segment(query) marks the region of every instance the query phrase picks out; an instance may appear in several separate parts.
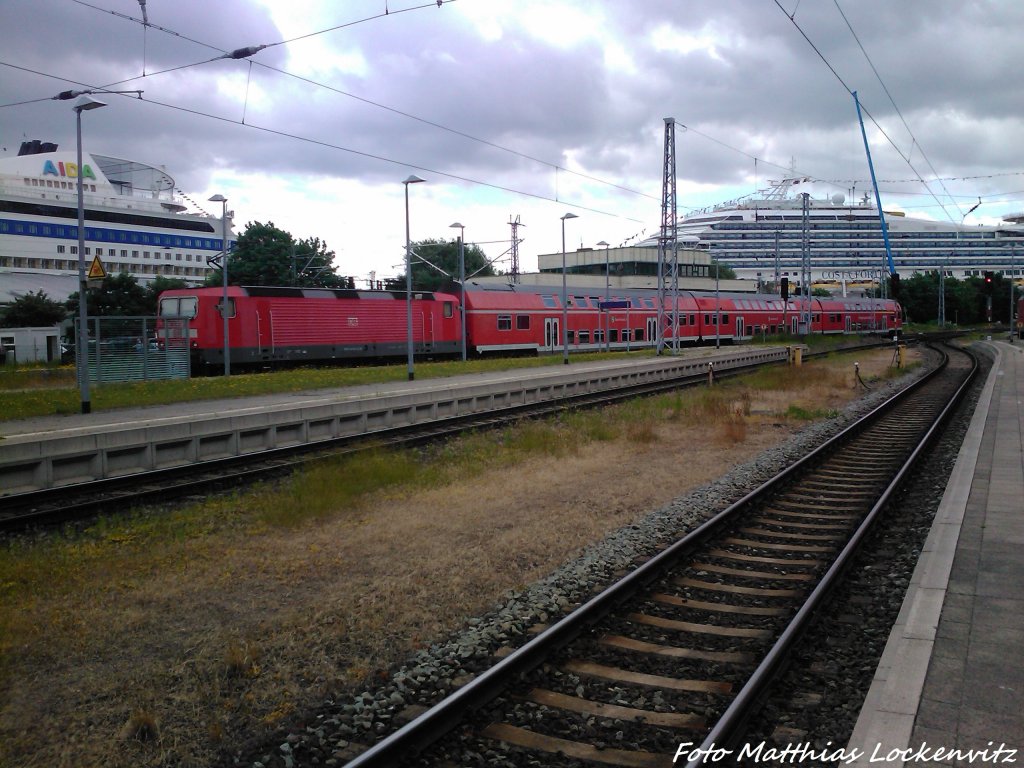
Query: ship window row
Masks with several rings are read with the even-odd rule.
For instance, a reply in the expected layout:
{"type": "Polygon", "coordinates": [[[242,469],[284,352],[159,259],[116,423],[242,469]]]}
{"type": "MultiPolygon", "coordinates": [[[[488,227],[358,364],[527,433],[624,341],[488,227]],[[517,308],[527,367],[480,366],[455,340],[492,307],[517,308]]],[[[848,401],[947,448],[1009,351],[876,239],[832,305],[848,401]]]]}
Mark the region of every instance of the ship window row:
{"type": "MultiPolygon", "coordinates": [[[[803,230],[802,223],[786,223],[769,227],[752,222],[733,224],[719,224],[712,228],[716,234],[714,238],[702,235],[704,239],[719,239],[737,236],[729,233],[738,232],[750,233],[750,236],[772,240],[777,232],[781,239],[799,237],[803,230]]],[[[948,241],[1007,239],[1005,235],[990,231],[931,232],[894,230],[890,227],[889,232],[890,238],[920,239],[924,238],[948,241]]],[[[872,231],[881,238],[881,228],[877,220],[859,222],[839,221],[831,224],[811,223],[807,229],[811,237],[822,237],[827,232],[842,236],[844,231],[872,231]]]]}
{"type": "MultiPolygon", "coordinates": [[[[86,226],[86,239],[103,242],[115,242],[177,248],[195,248],[216,251],[222,250],[222,240],[218,238],[205,238],[132,231],[86,226]]],[[[5,219],[0,219],[0,234],[4,234],[71,239],[78,239],[78,226],[42,224],[5,219]]]]}
{"type": "MultiPolygon", "coordinates": [[[[124,272],[135,275],[169,275],[187,277],[204,278],[212,271],[204,266],[183,266],[168,264],[147,264],[141,265],[114,261],[104,262],[105,269],[109,275],[124,272]]],[[[15,269],[38,269],[77,272],[78,264],[77,259],[72,259],[0,256],[0,267],[15,269]]]]}
{"type": "MultiPolygon", "coordinates": [[[[77,191],[77,181],[65,181],[61,180],[28,178],[26,177],[23,182],[27,186],[52,188],[77,191]]],[[[92,183],[83,182],[82,186],[83,191],[96,192],[96,185],[92,183]]]]}
{"type": "MultiPolygon", "coordinates": [[[[995,241],[995,233],[987,232],[987,237],[953,238],[945,238],[930,231],[925,237],[919,232],[889,232],[889,242],[907,242],[926,246],[951,248],[957,246],[968,247],[976,244],[971,241],[995,241]]],[[[851,232],[847,231],[825,232],[818,230],[812,230],[807,233],[807,239],[811,244],[836,241],[854,243],[870,242],[880,244],[884,242],[881,231],[877,228],[870,232],[851,232]]],[[[740,241],[747,241],[757,244],[761,247],[772,247],[775,241],[774,232],[746,230],[742,232],[716,232],[715,237],[705,236],[706,240],[714,243],[740,241]]],[[[803,233],[799,231],[779,233],[779,242],[789,246],[803,240],[803,233]]],[[[1013,245],[1017,240],[1003,239],[999,238],[1000,245],[1013,245]]],[[[984,248],[988,243],[977,243],[984,248]]]]}

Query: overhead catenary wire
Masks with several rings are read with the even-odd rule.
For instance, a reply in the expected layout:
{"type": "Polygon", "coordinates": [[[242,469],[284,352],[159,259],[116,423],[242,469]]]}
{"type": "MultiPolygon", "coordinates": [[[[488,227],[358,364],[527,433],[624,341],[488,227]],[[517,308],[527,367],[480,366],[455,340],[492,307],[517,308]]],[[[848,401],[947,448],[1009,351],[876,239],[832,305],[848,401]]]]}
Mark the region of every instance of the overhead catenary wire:
{"type": "MultiPolygon", "coordinates": [[[[839,13],[875,75],[889,100],[912,140],[911,152],[914,146],[918,147],[933,176],[937,177],[938,173],[925,152],[923,147],[918,141],[881,76],[841,7],[838,0],[833,0],[839,13]]],[[[950,200],[957,204],[944,184],[940,181],[943,191],[950,200]]],[[[909,152],[905,159],[909,163],[909,152]]],[[[923,182],[927,188],[927,182],[923,182]]]]}
{"type": "MultiPolygon", "coordinates": [[[[578,171],[570,169],[553,162],[539,158],[456,129],[352,93],[320,81],[314,80],[252,59],[252,64],[282,75],[335,93],[368,105],[481,144],[551,168],[557,173],[563,172],[635,195],[655,200],[660,198],[650,194],[578,171]]],[[[435,1],[431,3],[390,11],[292,38],[265,44],[260,49],[275,47],[401,13],[433,7],[441,5],[435,1]]],[[[229,53],[217,47],[155,24],[147,24],[154,29],[224,54],[229,53]]],[[[72,0],[78,4],[97,11],[111,14],[130,22],[142,24],[142,20],[130,15],[101,8],[84,0],[72,0]]],[[[210,62],[212,59],[144,75],[148,77],[210,62]]],[[[114,83],[120,84],[138,77],[114,83]]],[[[456,1],[444,0],[442,4],[456,1]]],[[[238,49],[235,53],[248,49],[238,49]]]]}
{"type": "MultiPolygon", "coordinates": [[[[268,127],[205,112],[164,102],[150,98],[139,98],[146,103],[230,124],[343,152],[439,176],[520,196],[563,204],[576,209],[643,224],[642,220],[584,205],[556,199],[549,196],[517,189],[452,173],[411,162],[399,160],[268,127]]],[[[106,86],[97,86],[33,70],[26,70],[38,75],[81,86],[86,89],[100,90],[106,86]]],[[[0,65],[23,69],[4,61],[0,61],[0,65]]]]}
{"type": "MultiPolygon", "coordinates": [[[[822,61],[832,73],[849,95],[853,96],[853,91],[828,59],[795,20],[795,11],[791,14],[786,11],[779,0],[774,0],[777,7],[790,21],[822,61]]],[[[928,188],[926,182],[918,171],[900,149],[897,144],[870,112],[862,103],[861,110],[871,121],[886,140],[896,151],[918,177],[918,181],[928,188]]],[[[935,194],[932,194],[937,203],[950,220],[955,221],[935,194]]]]}

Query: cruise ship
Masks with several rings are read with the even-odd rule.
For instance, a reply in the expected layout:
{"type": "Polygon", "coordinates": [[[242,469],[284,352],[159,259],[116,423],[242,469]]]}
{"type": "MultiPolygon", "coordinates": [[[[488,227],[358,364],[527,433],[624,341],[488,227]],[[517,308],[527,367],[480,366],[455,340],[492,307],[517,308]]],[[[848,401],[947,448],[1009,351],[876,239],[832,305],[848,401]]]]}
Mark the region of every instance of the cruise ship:
{"type": "MultiPolygon", "coordinates": [[[[786,178],[753,195],[689,214],[678,221],[678,242],[710,251],[713,258],[733,268],[739,278],[774,281],[777,252],[779,277],[788,277],[791,283],[800,278],[805,224],[801,194],[813,186],[810,178],[786,178]]],[[[903,276],[944,270],[946,276],[961,279],[992,270],[1019,278],[1024,272],[1024,214],[1004,217],[1004,226],[975,226],[926,220],[886,210],[885,217],[896,272],[903,276]]],[[[878,210],[867,196],[848,205],[843,193],[820,199],[809,195],[806,225],[812,282],[872,283],[889,270],[878,210]]],[[[657,246],[657,237],[639,245],[657,246]]]]}
{"type": "MultiPolygon", "coordinates": [[[[162,169],[139,162],[83,152],[82,170],[87,268],[98,255],[107,274],[130,273],[144,283],[160,275],[184,280],[193,285],[203,282],[211,270],[207,260],[222,252],[223,219],[203,213],[192,213],[176,194],[175,181],[162,169]]],[[[53,300],[63,300],[78,289],[77,152],[60,152],[55,144],[32,141],[23,142],[17,156],[0,158],[0,304],[28,291],[44,290],[53,300]]],[[[229,243],[232,235],[229,217],[227,230],[229,243]]]]}

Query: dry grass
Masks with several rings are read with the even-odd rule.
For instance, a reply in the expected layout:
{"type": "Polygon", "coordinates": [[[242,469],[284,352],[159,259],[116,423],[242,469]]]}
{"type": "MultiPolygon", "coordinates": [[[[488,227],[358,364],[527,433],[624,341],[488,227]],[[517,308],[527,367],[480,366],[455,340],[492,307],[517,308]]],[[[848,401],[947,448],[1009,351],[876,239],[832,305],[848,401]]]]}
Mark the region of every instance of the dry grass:
{"type": "MultiPolygon", "coordinates": [[[[531,422],[518,429],[475,435],[435,449],[402,455],[380,452],[352,462],[331,462],[289,483],[148,517],[103,522],[80,534],[11,543],[0,554],[0,764],[27,768],[83,765],[126,766],[205,765],[221,750],[295,719],[329,695],[351,695],[385,676],[390,665],[496,603],[504,593],[540,578],[597,539],[775,444],[796,426],[785,414],[793,404],[809,411],[834,409],[855,396],[850,361],[805,368],[777,392],[763,382],[654,398],[595,415],[573,414],[553,423],[531,422]]],[[[860,356],[862,376],[884,376],[888,353],[860,356]]]]}

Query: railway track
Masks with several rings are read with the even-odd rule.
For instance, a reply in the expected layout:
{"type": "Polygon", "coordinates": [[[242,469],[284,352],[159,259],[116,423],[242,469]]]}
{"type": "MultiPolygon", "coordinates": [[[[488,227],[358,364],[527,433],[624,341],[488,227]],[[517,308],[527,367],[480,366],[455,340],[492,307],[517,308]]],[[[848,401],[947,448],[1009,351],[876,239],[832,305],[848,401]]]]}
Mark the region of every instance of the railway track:
{"type": "Polygon", "coordinates": [[[965,390],[976,369],[975,361],[962,351],[950,350],[943,366],[635,570],[554,625],[536,628],[538,635],[417,718],[348,763],[349,768],[401,765],[600,765],[647,766],[703,764],[703,748],[738,749],[746,722],[785,661],[790,647],[821,606],[872,525],[965,390]]]}
{"type": "MultiPolygon", "coordinates": [[[[204,495],[286,475],[324,458],[371,448],[411,446],[445,438],[470,430],[501,426],[518,420],[541,417],[569,409],[594,407],[708,382],[707,375],[703,373],[664,382],[638,384],[631,387],[500,409],[485,415],[444,419],[421,425],[383,430],[364,436],[322,441],[308,446],[297,446],[108,479],[0,497],[0,532],[79,520],[98,513],[108,514],[144,504],[165,503],[174,499],[204,495]]],[[[749,366],[715,374],[716,380],[744,374],[757,366],[749,366]]],[[[880,346],[871,343],[864,348],[880,346]]]]}

